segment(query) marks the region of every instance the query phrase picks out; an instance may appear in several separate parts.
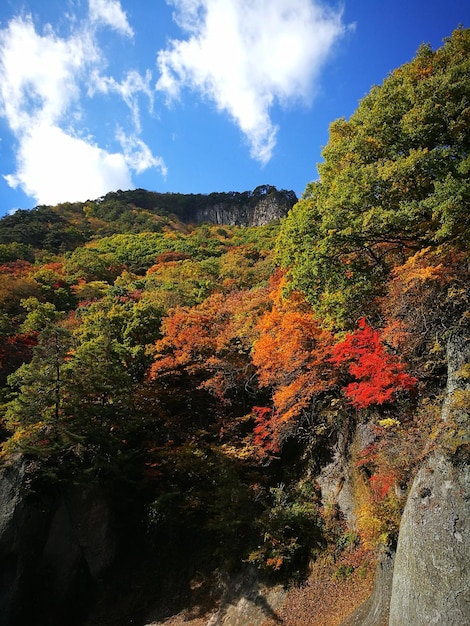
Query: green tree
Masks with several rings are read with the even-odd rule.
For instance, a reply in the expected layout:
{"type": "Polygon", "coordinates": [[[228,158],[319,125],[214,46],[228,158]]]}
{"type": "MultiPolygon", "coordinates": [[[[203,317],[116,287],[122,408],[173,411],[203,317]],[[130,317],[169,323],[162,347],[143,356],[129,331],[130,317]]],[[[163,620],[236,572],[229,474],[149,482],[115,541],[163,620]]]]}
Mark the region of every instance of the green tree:
{"type": "Polygon", "coordinates": [[[281,263],[289,268],[294,286],[303,290],[311,304],[333,323],[353,327],[358,317],[370,312],[374,296],[380,294],[392,268],[423,247],[450,246],[463,249],[468,245],[470,230],[468,207],[470,196],[470,136],[469,129],[470,101],[470,30],[457,29],[435,53],[429,46],[421,46],[414,60],[395,71],[365,97],[349,120],[340,119],[331,124],[329,141],[323,152],[324,162],[319,166],[320,180],[308,185],[303,197],[284,222],[278,246],[281,263]]]}
{"type": "Polygon", "coordinates": [[[79,317],[81,323],[73,332],[73,345],[67,367],[70,412],[87,420],[103,425],[110,426],[121,418],[126,413],[132,398],[132,380],[129,367],[131,358],[128,347],[123,344],[123,332],[130,315],[130,307],[116,302],[111,297],[90,305],[80,312],[79,317]]]}
{"type": "Polygon", "coordinates": [[[136,386],[141,383],[151,362],[151,358],[149,349],[159,335],[161,313],[158,304],[150,298],[141,299],[139,294],[135,294],[135,300],[124,291],[124,295],[106,297],[83,308],[78,311],[78,324],[73,332],[71,348],[65,372],[67,387],[67,409],[69,414],[75,416],[83,429],[94,428],[96,424],[106,430],[125,427],[124,422],[129,419],[133,410],[133,400],[136,386]]]}
{"type": "Polygon", "coordinates": [[[6,404],[4,416],[7,427],[13,431],[18,429],[28,435],[37,434],[39,428],[42,434],[46,432],[56,434],[59,421],[62,416],[62,409],[64,397],[64,388],[63,373],[67,355],[70,345],[70,331],[63,325],[64,315],[50,303],[42,303],[36,298],[32,297],[22,302],[28,313],[22,328],[22,332],[37,333],[38,343],[34,347],[31,362],[22,364],[8,379],[8,383],[13,391],[13,398],[6,404]]]}
{"type": "Polygon", "coordinates": [[[112,283],[115,279],[123,271],[123,266],[115,257],[112,252],[103,253],[92,247],[84,247],[77,248],[66,257],[64,267],[66,274],[76,280],[82,279],[87,281],[105,281],[112,283]]]}

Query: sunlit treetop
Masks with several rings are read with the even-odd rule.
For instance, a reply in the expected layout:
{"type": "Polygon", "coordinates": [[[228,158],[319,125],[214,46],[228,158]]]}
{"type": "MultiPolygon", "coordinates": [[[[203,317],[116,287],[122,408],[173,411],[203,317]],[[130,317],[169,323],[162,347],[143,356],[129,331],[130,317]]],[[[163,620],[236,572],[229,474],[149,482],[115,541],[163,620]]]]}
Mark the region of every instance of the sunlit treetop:
{"type": "Polygon", "coordinates": [[[303,197],[285,220],[279,244],[281,264],[289,267],[294,286],[303,290],[311,304],[324,313],[328,312],[333,323],[351,326],[367,311],[364,305],[380,293],[391,269],[422,248],[427,246],[466,249],[469,241],[470,227],[468,208],[470,197],[470,132],[470,29],[457,29],[437,51],[423,45],[413,60],[394,71],[365,97],[349,120],[339,119],[331,124],[329,141],[323,152],[324,162],[319,165],[320,180],[308,185],[303,197]]]}

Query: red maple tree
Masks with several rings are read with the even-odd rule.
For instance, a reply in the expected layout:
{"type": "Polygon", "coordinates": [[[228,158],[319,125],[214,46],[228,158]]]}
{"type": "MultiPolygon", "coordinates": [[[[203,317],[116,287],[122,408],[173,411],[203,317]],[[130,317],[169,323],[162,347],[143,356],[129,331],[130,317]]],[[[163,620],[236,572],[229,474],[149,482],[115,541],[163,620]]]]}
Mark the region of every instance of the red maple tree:
{"type": "Polygon", "coordinates": [[[392,401],[396,393],[403,390],[410,390],[416,385],[417,379],[405,372],[405,364],[396,356],[388,352],[381,338],[379,331],[373,329],[363,317],[359,323],[359,329],[347,335],[345,339],[334,347],[331,362],[337,365],[348,364],[348,371],[356,380],[344,387],[344,392],[354,406],[360,410],[374,404],[379,405],[392,401]]]}

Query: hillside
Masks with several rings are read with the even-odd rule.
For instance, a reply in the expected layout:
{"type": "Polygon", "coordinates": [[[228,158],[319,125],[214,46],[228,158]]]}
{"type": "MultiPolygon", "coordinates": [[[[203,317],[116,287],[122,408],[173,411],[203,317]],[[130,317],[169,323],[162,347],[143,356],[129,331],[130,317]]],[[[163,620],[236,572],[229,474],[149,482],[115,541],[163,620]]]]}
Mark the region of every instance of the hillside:
{"type": "Polygon", "coordinates": [[[122,233],[160,232],[164,230],[184,230],[184,225],[194,225],[205,223],[247,226],[260,226],[284,217],[297,200],[294,191],[278,190],[273,186],[265,185],[257,187],[254,191],[204,194],[157,193],[140,189],[111,192],[100,198],[86,202],[64,203],[54,206],[39,206],[30,211],[19,210],[0,219],[0,259],[7,261],[31,256],[31,248],[60,252],[71,250],[93,238],[122,233]],[[8,246],[13,246],[10,253],[8,246]]]}
{"type": "Polygon", "coordinates": [[[266,624],[391,625],[441,623],[447,626],[468,624],[470,535],[469,418],[470,340],[469,311],[470,30],[457,29],[438,51],[423,46],[412,61],[393,72],[363,99],[350,119],[333,121],[318,180],[309,184],[301,198],[265,185],[251,192],[202,196],[134,191],[113,193],[94,201],[21,211],[0,220],[0,358],[1,380],[0,613],[6,625],[123,626],[127,624],[266,624]]]}

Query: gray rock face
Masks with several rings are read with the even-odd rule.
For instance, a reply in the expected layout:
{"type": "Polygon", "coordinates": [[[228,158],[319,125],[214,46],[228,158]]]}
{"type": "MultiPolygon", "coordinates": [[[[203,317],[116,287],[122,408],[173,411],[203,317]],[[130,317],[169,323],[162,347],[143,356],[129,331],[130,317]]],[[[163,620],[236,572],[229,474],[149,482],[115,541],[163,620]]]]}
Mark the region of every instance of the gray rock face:
{"type": "Polygon", "coordinates": [[[248,205],[239,206],[228,203],[223,203],[208,205],[205,209],[198,211],[193,219],[197,223],[209,222],[218,225],[258,226],[262,226],[279,219],[285,216],[291,207],[286,202],[270,196],[259,199],[255,205],[248,205]]]}
{"type": "Polygon", "coordinates": [[[0,549],[3,550],[12,544],[15,538],[15,524],[14,526],[15,513],[20,505],[22,500],[22,494],[21,492],[24,479],[25,469],[25,464],[21,462],[4,469],[0,476],[0,549]]]}
{"type": "MultiPolygon", "coordinates": [[[[401,521],[394,570],[390,608],[390,626],[427,626],[434,624],[445,626],[462,626],[470,624],[470,469],[468,461],[457,461],[436,451],[420,469],[413,483],[401,521]]],[[[468,379],[462,375],[462,367],[470,361],[470,342],[466,334],[455,335],[449,341],[447,353],[448,359],[448,374],[447,391],[442,411],[443,420],[453,419],[468,428],[468,414],[462,409],[458,399],[460,393],[469,391],[468,379]]]]}
{"type": "Polygon", "coordinates": [[[57,596],[65,598],[75,586],[78,578],[89,578],[89,582],[97,581],[113,560],[115,548],[115,538],[113,530],[113,521],[108,504],[99,491],[74,489],[64,494],[60,499],[57,507],[52,514],[42,553],[42,560],[46,568],[50,573],[51,584],[57,596]]]}
{"type": "Polygon", "coordinates": [[[442,418],[445,422],[451,415],[454,419],[461,420],[468,420],[468,414],[464,414],[460,409],[456,408],[455,403],[458,399],[459,391],[470,391],[470,380],[463,375],[463,369],[465,365],[470,364],[470,338],[467,334],[461,333],[454,333],[450,338],[447,345],[447,384],[446,393],[442,409],[442,418]]]}
{"type": "MultiPolygon", "coordinates": [[[[0,623],[4,626],[15,626],[26,623],[39,623],[58,624],[65,623],[60,612],[70,607],[85,608],[93,586],[111,563],[115,554],[115,526],[113,516],[106,498],[97,488],[69,488],[63,491],[59,487],[49,489],[39,495],[29,491],[25,485],[28,475],[28,464],[20,460],[0,472],[0,623]]],[[[69,624],[75,623],[72,618],[67,618],[69,624]]]]}
{"type": "Polygon", "coordinates": [[[390,609],[390,626],[402,626],[406,624],[416,626],[436,624],[444,626],[463,626],[470,623],[470,467],[455,467],[440,454],[436,454],[420,469],[410,492],[401,523],[394,571],[390,609]]]}
{"type": "Polygon", "coordinates": [[[261,586],[254,571],[250,569],[244,576],[228,582],[221,601],[221,607],[209,620],[207,626],[261,626],[268,619],[278,620],[276,610],[281,606],[287,592],[281,585],[269,588],[261,586]]]}
{"type": "MultiPolygon", "coordinates": [[[[337,442],[332,451],[332,457],[331,462],[324,466],[316,478],[316,480],[321,490],[321,495],[323,503],[338,507],[350,528],[355,528],[356,523],[355,508],[351,470],[346,450],[347,442],[344,434],[339,434],[337,442]]],[[[360,439],[361,433],[356,433],[355,440],[360,439]]]]}

